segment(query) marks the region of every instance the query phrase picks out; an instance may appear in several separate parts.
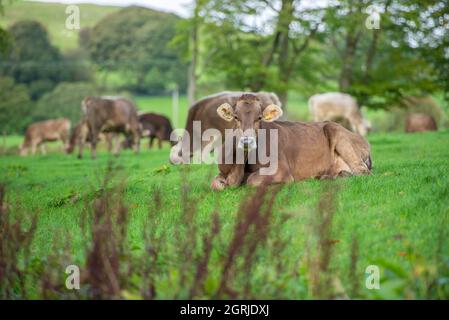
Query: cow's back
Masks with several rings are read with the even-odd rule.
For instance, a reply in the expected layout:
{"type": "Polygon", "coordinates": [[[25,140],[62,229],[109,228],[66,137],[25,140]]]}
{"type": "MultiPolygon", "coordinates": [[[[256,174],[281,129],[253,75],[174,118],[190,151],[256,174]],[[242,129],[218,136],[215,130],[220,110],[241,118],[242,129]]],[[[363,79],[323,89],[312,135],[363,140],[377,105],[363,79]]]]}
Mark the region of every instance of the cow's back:
{"type": "MultiPolygon", "coordinates": [[[[270,150],[270,137],[272,128],[276,130],[278,137],[277,143],[278,151],[278,165],[281,163],[289,163],[291,167],[291,173],[295,180],[301,180],[313,176],[319,176],[328,169],[331,162],[331,155],[329,151],[329,142],[323,130],[324,123],[314,123],[283,121],[276,121],[271,123],[261,122],[261,129],[265,129],[267,134],[266,143],[267,154],[270,150]]],[[[249,166],[250,172],[254,172],[262,166],[258,164],[249,166]]]]}
{"type": "MultiPolygon", "coordinates": [[[[363,137],[346,129],[338,124],[330,122],[309,122],[275,121],[271,123],[261,122],[261,129],[265,129],[267,134],[266,145],[267,150],[270,150],[270,139],[271,129],[276,129],[278,136],[278,159],[279,163],[288,163],[292,174],[295,180],[301,180],[312,177],[319,177],[326,173],[333,162],[329,139],[325,131],[325,126],[331,124],[338,126],[339,130],[351,144],[354,150],[362,160],[370,158],[370,145],[363,137]]],[[[262,166],[258,163],[249,170],[253,172],[262,166]]]]}
{"type": "Polygon", "coordinates": [[[310,97],[308,102],[310,111],[313,116],[315,121],[321,121],[332,120],[339,117],[350,117],[353,115],[358,113],[358,106],[356,100],[351,96],[347,94],[335,92],[329,92],[331,93],[317,94],[310,97]]]}
{"type": "Polygon", "coordinates": [[[170,120],[166,117],[162,115],[155,113],[144,113],[139,115],[139,120],[144,130],[157,131],[162,131],[165,139],[170,140],[170,135],[173,129],[170,120]]]}
{"type": "Polygon", "coordinates": [[[61,138],[61,136],[68,135],[70,130],[71,124],[70,120],[63,118],[59,119],[41,121],[30,125],[27,129],[25,135],[26,139],[33,140],[50,141],[57,140],[61,138]]]}
{"type": "Polygon", "coordinates": [[[133,103],[127,99],[123,98],[116,98],[88,97],[83,101],[82,108],[89,125],[99,131],[112,131],[120,129],[129,129],[138,126],[138,120],[137,111],[133,103]]]}

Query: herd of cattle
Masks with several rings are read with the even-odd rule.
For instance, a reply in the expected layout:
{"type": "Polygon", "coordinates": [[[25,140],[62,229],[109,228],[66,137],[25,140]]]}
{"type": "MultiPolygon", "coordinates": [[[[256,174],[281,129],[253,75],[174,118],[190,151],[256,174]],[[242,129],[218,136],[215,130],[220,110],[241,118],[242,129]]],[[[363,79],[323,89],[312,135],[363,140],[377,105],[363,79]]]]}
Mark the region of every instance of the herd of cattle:
{"type": "Polygon", "coordinates": [[[162,148],[162,141],[169,141],[170,134],[173,130],[169,119],[164,116],[153,113],[144,113],[138,114],[136,106],[129,100],[121,97],[87,97],[81,102],[82,118],[71,131],[71,123],[67,118],[43,121],[32,124],[26,129],[24,141],[20,149],[21,155],[27,155],[30,148],[33,155],[35,154],[39,145],[43,154],[45,154],[45,142],[61,140],[66,152],[70,154],[78,147],[78,157],[82,159],[83,149],[86,144],[90,144],[92,158],[96,158],[96,148],[99,140],[105,140],[108,150],[118,155],[122,147],[128,148],[132,147],[138,153],[141,137],[149,137],[149,148],[153,146],[154,140],[158,139],[159,148],[162,148]],[[119,142],[120,134],[124,134],[126,139],[119,142]]]}
{"type": "MultiPolygon", "coordinates": [[[[219,164],[219,175],[212,181],[212,188],[219,189],[244,183],[255,185],[260,184],[268,179],[274,183],[300,180],[311,177],[319,178],[368,173],[371,169],[370,146],[364,138],[371,128],[371,124],[363,116],[355,99],[348,94],[338,93],[316,94],[309,99],[309,109],[314,121],[310,123],[285,121],[278,120],[282,115],[281,103],[275,93],[261,92],[254,93],[236,92],[223,92],[200,99],[189,108],[184,134],[176,144],[170,140],[173,129],[169,119],[156,113],[138,113],[136,106],[130,100],[120,97],[86,97],[81,103],[82,118],[71,131],[71,122],[66,119],[49,120],[35,123],[28,127],[20,151],[21,155],[27,155],[29,148],[34,155],[39,147],[45,153],[44,142],[62,140],[66,152],[71,153],[78,147],[78,157],[82,158],[84,145],[90,145],[92,158],[96,158],[96,149],[99,140],[105,140],[109,151],[119,154],[121,148],[133,148],[135,152],[139,152],[141,138],[148,137],[150,149],[157,138],[160,149],[163,141],[169,141],[173,146],[170,155],[170,162],[174,164],[185,163],[185,159],[193,156],[196,151],[203,150],[209,142],[194,143],[195,138],[202,142],[201,136],[207,129],[214,129],[224,137],[226,129],[233,129],[242,133],[237,138],[234,147],[239,143],[247,144],[255,142],[257,137],[244,132],[256,132],[260,129],[278,129],[278,167],[276,172],[268,177],[261,175],[259,170],[265,166],[259,162],[251,164],[219,164]],[[201,127],[199,131],[194,129],[195,121],[200,121],[201,127]],[[121,134],[125,136],[124,140],[119,139],[121,134]]],[[[436,123],[432,118],[423,114],[413,114],[406,119],[406,132],[436,130],[436,123]]]]}

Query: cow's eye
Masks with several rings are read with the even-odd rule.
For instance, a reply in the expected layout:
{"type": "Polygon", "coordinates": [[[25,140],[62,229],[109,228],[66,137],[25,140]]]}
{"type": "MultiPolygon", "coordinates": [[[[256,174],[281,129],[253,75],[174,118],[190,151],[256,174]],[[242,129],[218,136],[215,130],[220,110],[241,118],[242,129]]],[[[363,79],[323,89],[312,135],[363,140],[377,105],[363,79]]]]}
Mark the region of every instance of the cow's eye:
{"type": "Polygon", "coordinates": [[[234,115],[234,119],[238,121],[239,119],[237,115],[234,115]]]}
{"type": "Polygon", "coordinates": [[[259,121],[262,120],[262,116],[260,115],[258,118],[259,121]]]}

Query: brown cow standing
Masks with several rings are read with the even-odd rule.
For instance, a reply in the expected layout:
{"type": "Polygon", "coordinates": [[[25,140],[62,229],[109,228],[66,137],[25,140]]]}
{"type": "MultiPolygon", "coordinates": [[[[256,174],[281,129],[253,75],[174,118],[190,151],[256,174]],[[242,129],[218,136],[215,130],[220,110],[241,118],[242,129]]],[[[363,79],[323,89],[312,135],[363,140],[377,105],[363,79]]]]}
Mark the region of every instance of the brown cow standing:
{"type": "Polygon", "coordinates": [[[139,115],[139,121],[141,125],[142,129],[142,137],[149,137],[149,148],[151,149],[153,145],[155,139],[158,139],[158,146],[161,150],[163,141],[169,141],[172,145],[175,143],[170,141],[170,136],[173,129],[170,120],[166,117],[162,115],[154,113],[143,113],[139,115]]]}
{"type": "Polygon", "coordinates": [[[40,146],[42,154],[46,154],[46,152],[44,144],[45,142],[61,140],[64,145],[64,149],[67,150],[68,146],[68,141],[71,123],[68,119],[62,118],[60,119],[50,120],[39,122],[34,123],[29,126],[26,131],[24,141],[20,149],[20,153],[23,157],[28,154],[28,150],[31,146],[32,154],[35,155],[37,146],[40,146]]]}
{"type": "MultiPolygon", "coordinates": [[[[80,121],[73,129],[69,141],[69,146],[66,152],[70,154],[74,151],[76,145],[80,145],[81,143],[85,144],[91,142],[91,138],[89,132],[86,121],[80,121]]],[[[110,153],[112,151],[113,143],[113,133],[102,133],[99,137],[100,140],[105,140],[107,145],[107,149],[110,153]]]]}
{"type": "Polygon", "coordinates": [[[436,122],[432,116],[426,114],[418,113],[414,113],[416,114],[411,114],[407,116],[406,121],[406,130],[404,130],[408,133],[416,132],[435,131],[437,130],[437,126],[436,122]]]}
{"type": "MultiPolygon", "coordinates": [[[[138,153],[140,146],[140,136],[141,132],[135,105],[127,99],[119,97],[86,97],[82,102],[82,111],[84,115],[84,121],[86,121],[91,139],[91,157],[96,159],[96,147],[100,133],[122,133],[131,140],[135,152],[138,153]]],[[[122,144],[117,141],[115,147],[114,154],[118,155],[122,144]]],[[[81,158],[83,149],[84,142],[81,138],[78,158],[81,158]]]]}
{"type": "MultiPolygon", "coordinates": [[[[244,92],[224,91],[204,98],[198,101],[189,109],[188,116],[186,123],[185,132],[180,142],[172,148],[169,161],[173,164],[179,164],[184,163],[184,160],[192,157],[194,152],[205,149],[203,148],[211,142],[209,141],[197,144],[192,140],[201,141],[201,136],[207,129],[216,129],[224,136],[225,129],[233,128],[231,124],[222,120],[217,113],[217,109],[221,104],[226,103],[233,105],[244,92]],[[198,132],[199,136],[194,134],[193,121],[201,121],[201,132],[198,132]]],[[[263,108],[271,104],[275,104],[281,106],[281,102],[275,93],[263,92],[252,93],[260,99],[263,108]]]]}
{"type": "MultiPolygon", "coordinates": [[[[237,186],[245,182],[249,185],[256,186],[263,184],[292,182],[310,178],[323,178],[370,173],[371,167],[370,145],[363,137],[346,129],[337,123],[331,122],[320,122],[308,123],[284,121],[276,121],[282,114],[282,109],[276,105],[270,105],[263,109],[261,101],[253,94],[244,94],[236,103],[234,107],[227,103],[220,105],[216,112],[237,131],[232,150],[227,150],[223,144],[221,157],[231,151],[235,154],[236,149],[241,145],[246,149],[252,145],[260,148],[257,134],[262,129],[266,129],[267,135],[265,148],[270,152],[270,136],[273,129],[277,129],[277,166],[274,173],[269,175],[263,175],[260,169],[269,167],[271,164],[261,164],[258,156],[255,163],[251,164],[247,162],[237,164],[233,163],[226,164],[223,158],[219,168],[219,174],[212,182],[211,187],[217,191],[230,186],[237,186]]],[[[250,151],[245,151],[245,162],[248,158],[250,151]]]]}

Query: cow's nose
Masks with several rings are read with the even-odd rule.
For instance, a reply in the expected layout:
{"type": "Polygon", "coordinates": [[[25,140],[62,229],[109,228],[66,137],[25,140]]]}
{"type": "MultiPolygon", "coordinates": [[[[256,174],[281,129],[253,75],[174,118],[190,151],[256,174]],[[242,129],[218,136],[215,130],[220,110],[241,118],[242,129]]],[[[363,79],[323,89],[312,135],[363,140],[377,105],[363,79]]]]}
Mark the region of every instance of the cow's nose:
{"type": "Polygon", "coordinates": [[[255,137],[249,137],[245,136],[240,138],[238,147],[240,148],[249,149],[256,149],[257,147],[257,143],[255,137]]]}

